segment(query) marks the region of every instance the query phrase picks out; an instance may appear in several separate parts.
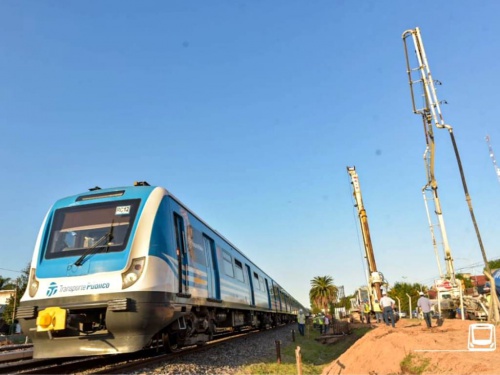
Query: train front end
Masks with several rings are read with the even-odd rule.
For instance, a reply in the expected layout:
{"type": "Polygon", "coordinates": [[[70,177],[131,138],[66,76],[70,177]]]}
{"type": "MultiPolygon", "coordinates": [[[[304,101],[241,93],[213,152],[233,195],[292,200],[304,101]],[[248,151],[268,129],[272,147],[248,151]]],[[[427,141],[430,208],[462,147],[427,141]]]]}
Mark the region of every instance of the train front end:
{"type": "Polygon", "coordinates": [[[175,313],[162,299],[165,294],[159,291],[166,286],[158,284],[156,272],[167,272],[167,268],[157,258],[148,256],[151,231],[159,205],[165,193],[165,189],[146,186],[136,186],[115,189],[99,190],[59,200],[48,212],[38,235],[32,260],[27,290],[22,299],[17,314],[23,331],[34,342],[34,358],[62,357],[112,354],[137,351],[146,346],[161,326],[166,326],[175,313]]]}

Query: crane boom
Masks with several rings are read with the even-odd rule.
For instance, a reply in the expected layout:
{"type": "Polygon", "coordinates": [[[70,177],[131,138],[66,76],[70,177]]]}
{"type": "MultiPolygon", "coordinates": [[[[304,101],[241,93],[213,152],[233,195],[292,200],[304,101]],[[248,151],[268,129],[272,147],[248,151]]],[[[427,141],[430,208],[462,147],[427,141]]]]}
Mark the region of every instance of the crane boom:
{"type": "Polygon", "coordinates": [[[487,143],[490,157],[494,166],[497,177],[499,182],[500,182],[500,169],[497,165],[497,164],[493,150],[493,149],[490,142],[490,137],[487,135],[485,138],[485,139],[487,143]]]}
{"type": "Polygon", "coordinates": [[[351,179],[351,183],[353,187],[353,195],[355,200],[359,218],[365,252],[365,257],[367,261],[369,276],[369,287],[371,296],[379,300],[381,299],[381,287],[385,282],[383,275],[377,271],[377,267],[375,259],[369,230],[368,219],[365,208],[364,208],[358,176],[354,166],[352,167],[347,167],[347,171],[351,179]]]}
{"type": "Polygon", "coordinates": [[[435,175],[435,140],[433,126],[434,125],[438,128],[452,128],[445,124],[437,97],[434,81],[432,77],[421,37],[419,28],[412,30],[408,30],[404,32],[403,37],[407,66],[407,72],[410,85],[413,109],[413,112],[422,116],[426,144],[426,148],[423,155],[427,178],[427,182],[422,189],[433,245],[441,278],[446,278],[456,285],[453,260],[449,243],[438,193],[438,184],[435,175]],[[413,40],[415,48],[417,67],[412,69],[407,46],[407,38],[411,36],[413,40]],[[446,275],[443,274],[437,253],[438,242],[435,234],[439,234],[441,238],[441,245],[443,249],[446,268],[446,275]],[[415,84],[420,84],[423,90],[424,103],[423,107],[418,107],[416,102],[415,89],[415,84]],[[433,221],[429,212],[428,202],[433,201],[437,224],[433,221]]]}
{"type": "MultiPolygon", "coordinates": [[[[439,129],[446,129],[450,135],[462,182],[464,193],[485,266],[485,274],[491,275],[490,269],[472,205],[472,201],[469,194],[459,153],[452,127],[444,122],[435,88],[435,81],[432,77],[422,40],[419,27],[404,31],[402,35],[407,66],[407,71],[414,113],[422,115],[427,146],[424,155],[428,180],[423,189],[424,193],[428,190],[432,193],[435,211],[439,224],[443,244],[447,272],[446,277],[451,284],[452,289],[459,291],[463,318],[463,305],[461,289],[456,282],[454,268],[443,219],[437,191],[437,182],[434,175],[434,160],[435,148],[433,126],[439,129]],[[416,59],[416,67],[412,68],[408,51],[407,41],[410,37],[413,41],[416,59]],[[416,104],[415,91],[415,84],[423,89],[423,107],[418,108],[416,104]]],[[[498,309],[498,299],[492,298],[493,304],[494,317],[489,318],[496,322],[500,322],[500,317],[498,309]]],[[[431,232],[434,236],[433,228],[431,224],[431,232]]]]}

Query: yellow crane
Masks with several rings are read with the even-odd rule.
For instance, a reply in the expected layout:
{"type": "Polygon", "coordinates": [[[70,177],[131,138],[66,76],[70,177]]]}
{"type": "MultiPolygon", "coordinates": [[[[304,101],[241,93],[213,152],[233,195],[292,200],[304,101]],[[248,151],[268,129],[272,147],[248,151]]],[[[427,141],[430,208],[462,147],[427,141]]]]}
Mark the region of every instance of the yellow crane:
{"type": "Polygon", "coordinates": [[[355,206],[357,209],[362,235],[368,269],[368,288],[370,296],[370,302],[372,307],[375,299],[380,300],[382,296],[381,293],[382,292],[381,287],[387,284],[382,273],[377,270],[369,228],[367,214],[363,203],[360,185],[358,175],[354,166],[350,168],[348,165],[347,171],[351,179],[351,183],[353,188],[353,194],[355,201],[355,206]]]}

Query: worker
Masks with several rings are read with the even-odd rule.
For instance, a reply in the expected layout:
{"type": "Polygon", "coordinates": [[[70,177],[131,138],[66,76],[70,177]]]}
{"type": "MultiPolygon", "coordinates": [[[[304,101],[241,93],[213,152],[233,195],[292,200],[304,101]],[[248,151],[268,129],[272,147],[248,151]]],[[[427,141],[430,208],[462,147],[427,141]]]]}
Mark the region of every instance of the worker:
{"type": "Polygon", "coordinates": [[[328,333],[329,328],[330,320],[327,314],[326,316],[325,314],[324,319],[323,332],[324,334],[328,333]]]}
{"type": "Polygon", "coordinates": [[[373,311],[374,310],[377,322],[377,323],[381,323],[383,319],[382,308],[381,310],[380,304],[378,300],[375,300],[374,305],[373,311]]]}
{"type": "Polygon", "coordinates": [[[383,315],[384,321],[387,326],[391,323],[393,328],[395,328],[394,308],[395,302],[393,299],[387,296],[386,292],[382,292],[382,297],[380,301],[381,308],[383,309],[383,315]],[[390,323],[389,321],[390,318],[390,323]]]}
{"type": "Polygon", "coordinates": [[[420,291],[419,294],[420,297],[417,302],[417,305],[421,310],[423,314],[425,322],[426,322],[427,328],[431,328],[432,327],[431,320],[431,308],[432,306],[430,300],[426,297],[422,291],[420,291]]]}
{"type": "Polygon", "coordinates": [[[488,307],[491,305],[491,295],[490,288],[485,288],[484,290],[486,294],[486,300],[488,307]]]}
{"type": "Polygon", "coordinates": [[[317,329],[319,324],[319,316],[320,315],[316,314],[313,319],[313,329],[317,329]]]}
{"type": "Polygon", "coordinates": [[[371,320],[370,317],[371,311],[371,307],[368,301],[369,300],[365,300],[363,306],[364,315],[366,319],[366,323],[369,324],[370,324],[371,320]]]}
{"type": "Polygon", "coordinates": [[[299,312],[297,316],[298,330],[300,335],[303,336],[304,336],[305,330],[306,317],[302,309],[299,309],[299,312]]]}
{"type": "Polygon", "coordinates": [[[320,334],[322,334],[324,329],[324,316],[321,312],[318,317],[318,321],[319,329],[320,334]]]}

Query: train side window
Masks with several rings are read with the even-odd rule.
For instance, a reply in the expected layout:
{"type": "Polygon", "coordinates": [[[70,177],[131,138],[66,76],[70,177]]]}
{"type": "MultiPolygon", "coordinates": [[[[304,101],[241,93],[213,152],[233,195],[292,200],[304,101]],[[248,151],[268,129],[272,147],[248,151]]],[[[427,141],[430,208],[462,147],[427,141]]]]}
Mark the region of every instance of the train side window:
{"type": "Polygon", "coordinates": [[[230,254],[225,251],[222,251],[224,266],[224,270],[226,274],[227,275],[233,277],[234,277],[234,272],[233,268],[232,261],[230,254]]]}
{"type": "Polygon", "coordinates": [[[264,277],[260,277],[259,280],[260,284],[260,288],[262,291],[266,291],[265,282],[265,281],[264,277]]]}
{"type": "Polygon", "coordinates": [[[204,237],[202,232],[190,225],[188,227],[188,232],[190,235],[190,239],[188,242],[192,256],[193,261],[203,266],[207,266],[207,261],[205,252],[204,241],[204,237]]]}
{"type": "Polygon", "coordinates": [[[255,280],[254,283],[254,288],[257,289],[261,289],[260,287],[259,276],[255,271],[253,274],[255,280]]]}
{"type": "Polygon", "coordinates": [[[244,282],[244,278],[243,271],[242,263],[239,260],[235,259],[235,274],[236,278],[242,282],[244,282]]]}

